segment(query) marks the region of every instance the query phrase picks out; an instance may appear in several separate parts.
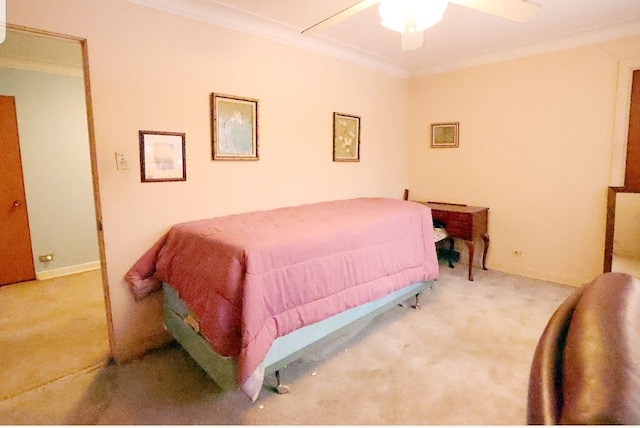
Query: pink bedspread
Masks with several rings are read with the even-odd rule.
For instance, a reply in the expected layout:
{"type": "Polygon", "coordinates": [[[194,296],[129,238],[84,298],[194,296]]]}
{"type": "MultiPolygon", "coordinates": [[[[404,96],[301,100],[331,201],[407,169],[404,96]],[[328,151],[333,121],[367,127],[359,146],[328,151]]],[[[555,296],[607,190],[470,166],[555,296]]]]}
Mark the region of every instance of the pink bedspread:
{"type": "Polygon", "coordinates": [[[227,216],[176,225],[133,266],[126,276],[136,296],[141,297],[155,290],[158,281],[164,281],[174,287],[200,321],[200,330],[218,354],[237,358],[239,386],[250,377],[264,358],[275,338],[355,306],[380,298],[413,282],[438,278],[438,268],[430,209],[418,203],[384,198],[362,198],[349,200],[334,201],[227,216]]]}

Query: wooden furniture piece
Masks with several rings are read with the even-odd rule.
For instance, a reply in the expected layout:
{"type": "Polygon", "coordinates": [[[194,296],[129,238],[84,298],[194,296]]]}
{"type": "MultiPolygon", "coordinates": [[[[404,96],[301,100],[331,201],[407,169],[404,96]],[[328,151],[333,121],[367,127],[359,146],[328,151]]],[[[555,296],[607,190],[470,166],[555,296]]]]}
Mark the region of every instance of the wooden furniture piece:
{"type": "Polygon", "coordinates": [[[489,245],[488,226],[488,212],[489,208],[446,203],[426,202],[419,202],[429,207],[432,211],[432,216],[434,220],[439,220],[445,224],[445,228],[451,243],[451,248],[453,251],[454,238],[459,238],[463,240],[468,247],[469,257],[469,270],[468,277],[469,281],[473,281],[473,275],[472,271],[475,248],[474,242],[477,238],[481,238],[484,242],[484,248],[482,260],[482,268],[486,271],[486,257],[489,245]]]}

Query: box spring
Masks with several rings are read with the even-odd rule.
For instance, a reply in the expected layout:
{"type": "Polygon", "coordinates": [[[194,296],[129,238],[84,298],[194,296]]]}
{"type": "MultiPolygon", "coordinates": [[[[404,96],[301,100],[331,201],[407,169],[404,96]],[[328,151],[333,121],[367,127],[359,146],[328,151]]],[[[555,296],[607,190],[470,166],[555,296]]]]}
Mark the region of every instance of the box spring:
{"type": "MultiPolygon", "coordinates": [[[[303,327],[275,340],[267,354],[263,363],[265,375],[275,372],[309,352],[352,330],[356,330],[363,327],[378,315],[433,286],[433,280],[411,284],[382,298],[347,310],[316,323],[303,327]]],[[[236,373],[237,367],[235,359],[217,354],[202,335],[197,330],[197,325],[188,320],[193,316],[186,304],[179,298],[178,294],[169,284],[163,283],[164,297],[164,323],[175,339],[216,383],[224,391],[237,389],[236,373]]]]}

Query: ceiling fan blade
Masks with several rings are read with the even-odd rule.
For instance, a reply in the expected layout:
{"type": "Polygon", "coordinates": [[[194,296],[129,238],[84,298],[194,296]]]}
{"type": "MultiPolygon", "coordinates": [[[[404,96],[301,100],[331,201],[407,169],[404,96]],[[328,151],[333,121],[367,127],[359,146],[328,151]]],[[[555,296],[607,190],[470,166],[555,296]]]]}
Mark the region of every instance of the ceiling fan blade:
{"type": "Polygon", "coordinates": [[[415,32],[404,32],[400,33],[401,37],[402,50],[413,50],[418,48],[424,45],[424,31],[417,31],[415,32]]]}
{"type": "Polygon", "coordinates": [[[302,34],[306,34],[316,32],[322,29],[327,28],[362,11],[380,2],[382,0],[363,0],[358,3],[343,10],[325,19],[302,31],[302,34]]]}
{"type": "Polygon", "coordinates": [[[449,0],[449,2],[470,8],[517,22],[524,22],[534,17],[538,11],[541,5],[524,0],[449,0]]]}

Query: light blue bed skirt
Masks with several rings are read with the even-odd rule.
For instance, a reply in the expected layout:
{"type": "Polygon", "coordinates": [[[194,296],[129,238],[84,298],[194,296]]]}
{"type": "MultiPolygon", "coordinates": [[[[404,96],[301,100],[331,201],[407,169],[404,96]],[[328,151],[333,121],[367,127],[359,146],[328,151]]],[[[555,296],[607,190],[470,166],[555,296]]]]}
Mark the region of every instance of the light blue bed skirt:
{"type": "MultiPolygon", "coordinates": [[[[422,293],[425,289],[433,287],[433,281],[425,281],[411,284],[382,298],[350,309],[313,324],[304,327],[276,339],[264,359],[265,375],[275,372],[309,352],[350,331],[363,327],[378,315],[406,300],[422,293]]],[[[178,296],[177,292],[169,284],[163,284],[164,296],[164,321],[166,327],[180,344],[214,381],[223,390],[236,389],[236,363],[234,359],[216,354],[204,337],[197,332],[189,323],[188,319],[190,314],[188,307],[178,296]]]]}

